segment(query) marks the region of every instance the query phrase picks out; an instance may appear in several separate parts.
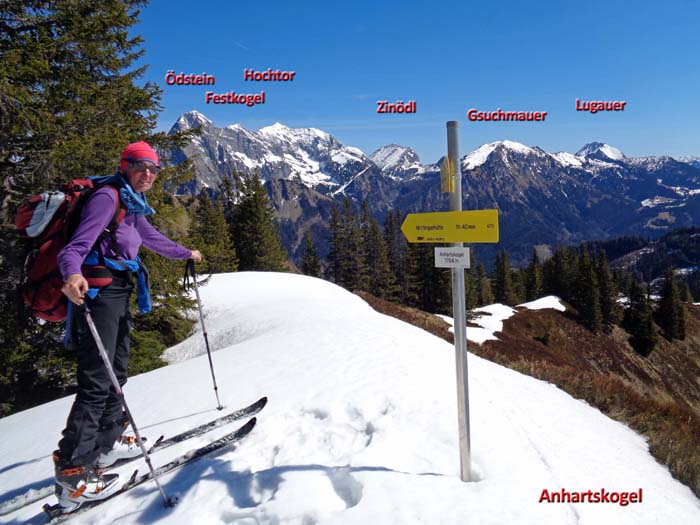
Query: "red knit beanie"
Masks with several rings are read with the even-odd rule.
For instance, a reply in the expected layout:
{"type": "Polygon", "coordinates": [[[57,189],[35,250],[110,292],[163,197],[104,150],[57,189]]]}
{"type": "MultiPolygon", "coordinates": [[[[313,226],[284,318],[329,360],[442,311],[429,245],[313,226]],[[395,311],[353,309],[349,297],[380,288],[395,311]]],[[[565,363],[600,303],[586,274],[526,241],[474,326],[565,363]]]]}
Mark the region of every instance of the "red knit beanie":
{"type": "Polygon", "coordinates": [[[144,161],[144,160],[153,162],[158,167],[160,167],[157,153],[154,150],[149,144],[143,141],[132,143],[125,147],[121,154],[121,160],[120,169],[123,171],[127,169],[130,163],[144,161]]]}

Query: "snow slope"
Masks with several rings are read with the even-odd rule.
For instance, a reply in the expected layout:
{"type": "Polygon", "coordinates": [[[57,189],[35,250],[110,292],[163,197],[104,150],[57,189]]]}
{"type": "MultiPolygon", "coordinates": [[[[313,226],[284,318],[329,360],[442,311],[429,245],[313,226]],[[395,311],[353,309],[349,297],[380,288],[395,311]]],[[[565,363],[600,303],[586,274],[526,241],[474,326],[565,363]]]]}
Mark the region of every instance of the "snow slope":
{"type": "MultiPolygon", "coordinates": [[[[444,341],[403,322],[376,313],[361,299],[327,282],[301,276],[270,273],[240,273],[214,276],[201,291],[222,403],[232,410],[266,394],[271,399],[255,430],[238,449],[223,451],[162,479],[166,491],[182,498],[177,508],[163,509],[155,487],[151,483],[70,521],[76,524],[244,524],[263,523],[324,524],[605,524],[700,523],[700,502],[649,455],[645,439],[553,386],[469,355],[472,444],[474,483],[464,483],[459,479],[454,348],[444,341]],[[624,506],[608,503],[539,503],[543,490],[594,491],[602,489],[609,491],[643,491],[643,502],[624,506]]],[[[171,434],[218,416],[201,331],[191,337],[166,353],[172,365],[131,379],[124,390],[137,421],[147,435],[171,434]]],[[[10,499],[50,482],[52,470],[50,456],[72,400],[68,397],[0,420],[0,513],[10,499]]],[[[42,523],[40,503],[0,516],[0,523],[42,523]]],[[[207,439],[199,438],[156,454],[156,465],[207,439]]],[[[213,431],[212,436],[223,433],[231,427],[213,431]]]]}

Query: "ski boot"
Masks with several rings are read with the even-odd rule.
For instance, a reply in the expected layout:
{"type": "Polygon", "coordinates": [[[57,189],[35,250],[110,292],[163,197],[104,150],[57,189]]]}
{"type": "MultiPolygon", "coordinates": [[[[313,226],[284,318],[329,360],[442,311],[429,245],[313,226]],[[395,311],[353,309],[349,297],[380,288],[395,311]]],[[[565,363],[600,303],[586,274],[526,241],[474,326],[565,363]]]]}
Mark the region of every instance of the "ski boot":
{"type": "MultiPolygon", "coordinates": [[[[142,455],[142,450],[135,436],[122,435],[114,444],[111,450],[100,455],[97,459],[97,469],[103,469],[115,464],[120,460],[129,459],[142,455]]],[[[142,441],[148,451],[151,447],[147,437],[142,437],[142,441]]]]}
{"type": "Polygon", "coordinates": [[[55,493],[57,497],[61,514],[67,514],[73,512],[79,508],[83,503],[105,499],[120,489],[119,474],[102,474],[90,467],[74,467],[62,465],[56,451],[54,455],[55,471],[55,493]]]}

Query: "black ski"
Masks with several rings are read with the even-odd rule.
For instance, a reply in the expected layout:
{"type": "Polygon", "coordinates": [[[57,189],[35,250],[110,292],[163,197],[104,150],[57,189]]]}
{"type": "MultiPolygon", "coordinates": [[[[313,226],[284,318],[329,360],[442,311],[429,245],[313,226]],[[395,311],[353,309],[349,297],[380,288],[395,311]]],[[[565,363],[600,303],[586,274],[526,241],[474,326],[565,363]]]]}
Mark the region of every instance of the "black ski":
{"type": "MultiPolygon", "coordinates": [[[[153,453],[169,447],[181,442],[206,433],[220,426],[242,419],[256,415],[264,408],[267,403],[267,397],[263,397],[254,403],[244,408],[235,411],[231,413],[166,439],[162,435],[157,439],[149,453],[153,453]]],[[[120,460],[103,470],[110,470],[122,466],[131,462],[142,458],[142,455],[137,457],[120,460]]]]}
{"type": "MultiPolygon", "coordinates": [[[[220,426],[239,420],[254,416],[262,410],[267,404],[267,397],[263,397],[250,405],[166,439],[162,435],[156,440],[150,452],[152,453],[204,434],[220,426]]],[[[32,498],[28,493],[22,494],[0,505],[0,516],[6,515],[51,495],[54,489],[52,485],[35,489],[32,498]]],[[[121,460],[110,466],[106,470],[114,469],[135,460],[142,459],[142,455],[138,457],[121,460]]]]}
{"type": "MultiPolygon", "coordinates": [[[[155,469],[156,476],[158,477],[172,472],[209,454],[236,443],[248,435],[256,425],[257,419],[253,418],[236,430],[206,445],[190,451],[155,469]]],[[[62,523],[84,512],[116,497],[152,479],[150,472],[139,477],[136,470],[126,483],[116,492],[107,498],[97,501],[85,503],[75,511],[68,514],[62,514],[59,504],[51,505],[45,504],[42,509],[47,513],[51,525],[62,523]]]]}

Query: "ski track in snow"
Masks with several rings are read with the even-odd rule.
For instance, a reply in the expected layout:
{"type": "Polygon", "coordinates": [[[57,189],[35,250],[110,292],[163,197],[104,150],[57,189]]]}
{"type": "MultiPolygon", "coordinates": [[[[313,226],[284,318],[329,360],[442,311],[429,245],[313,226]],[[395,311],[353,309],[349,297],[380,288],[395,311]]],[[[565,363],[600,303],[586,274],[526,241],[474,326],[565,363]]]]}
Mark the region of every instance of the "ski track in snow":
{"type": "MultiPolygon", "coordinates": [[[[363,524],[521,524],[570,525],[700,523],[700,501],[650,456],[644,438],[551,385],[468,355],[473,483],[460,481],[453,346],[419,329],[375,312],[361,299],[329,283],[293,274],[241,273],[213,276],[209,284],[200,289],[222,402],[232,411],[266,394],[270,400],[251,435],[236,448],[223,450],[161,479],[167,493],[181,498],[175,509],[164,509],[153,484],[146,484],[71,521],[79,524],[363,524]],[[644,491],[644,502],[623,507],[611,504],[538,503],[543,490],[644,491]]],[[[130,379],[124,390],[144,436],[171,435],[217,417],[203,338],[198,326],[191,337],[165,352],[171,365],[130,379]]],[[[72,400],[65,398],[0,420],[0,509],[29,488],[51,483],[51,456],[72,400]]],[[[496,337],[504,319],[518,312],[499,304],[481,309],[481,330],[496,337]]],[[[233,429],[228,425],[154,455],[155,466],[233,429]]],[[[50,498],[0,516],[0,524],[43,523],[41,504],[50,498]]],[[[521,308],[563,308],[556,298],[544,298],[521,308]]],[[[117,471],[128,477],[132,465],[117,471]]]]}

